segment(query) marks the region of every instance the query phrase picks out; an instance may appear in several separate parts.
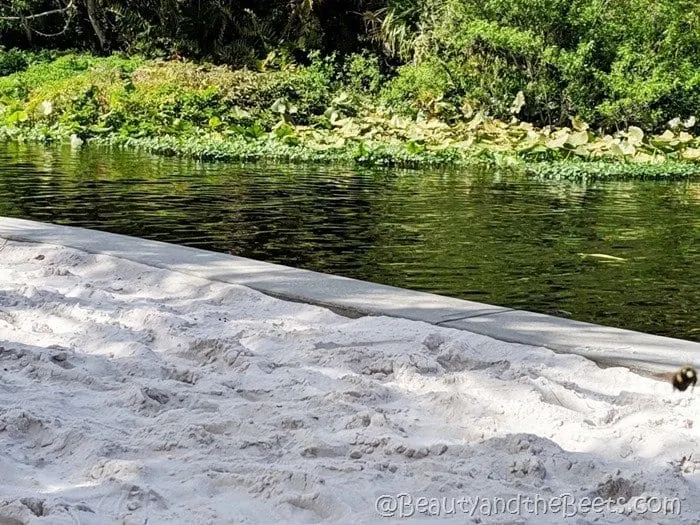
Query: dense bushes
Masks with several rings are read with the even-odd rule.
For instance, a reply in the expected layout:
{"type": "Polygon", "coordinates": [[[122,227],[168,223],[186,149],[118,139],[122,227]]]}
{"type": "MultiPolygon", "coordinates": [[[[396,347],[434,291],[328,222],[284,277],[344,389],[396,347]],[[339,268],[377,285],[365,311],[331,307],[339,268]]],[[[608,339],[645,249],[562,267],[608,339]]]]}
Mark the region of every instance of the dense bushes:
{"type": "Polygon", "coordinates": [[[700,160],[700,140],[688,132],[695,124],[694,119],[678,120],[662,134],[653,135],[633,126],[608,136],[594,131],[581,119],[572,119],[571,128],[536,127],[515,117],[525,100],[521,93],[507,103],[509,120],[498,120],[473,106],[459,94],[460,84],[439,60],[424,60],[418,64],[402,66],[394,80],[383,84],[384,73],[377,57],[366,53],[344,57],[310,55],[308,66],[280,65],[257,71],[174,60],[165,61],[115,55],[100,58],[87,54],[63,54],[47,60],[25,55],[26,68],[0,78],[0,136],[23,140],[66,140],[79,145],[83,139],[112,144],[144,147],[154,151],[220,159],[258,159],[335,161],[371,164],[432,165],[459,162],[517,163],[572,159],[646,163],[700,160]]]}
{"type": "MultiPolygon", "coordinates": [[[[293,63],[312,67],[285,87],[283,78],[274,79],[271,96],[291,99],[303,117],[322,109],[334,86],[320,86],[318,82],[344,82],[349,91],[381,92],[381,99],[392,108],[414,116],[419,113],[453,119],[480,110],[502,119],[513,113],[511,104],[518,91],[525,95],[518,117],[538,125],[567,125],[575,115],[608,131],[634,124],[648,131],[658,131],[672,118],[688,119],[700,106],[700,4],[694,0],[429,0],[297,0],[185,2],[177,0],[153,0],[127,3],[110,0],[32,0],[0,2],[0,45],[79,47],[105,51],[117,50],[149,57],[204,59],[255,70],[286,69],[293,63]],[[331,59],[307,59],[314,50],[331,59]],[[381,87],[382,74],[393,79],[381,87]],[[346,62],[345,70],[339,69],[338,62],[346,62]]],[[[33,61],[20,52],[0,52],[0,76],[26,69],[33,61]]]]}
{"type": "Polygon", "coordinates": [[[411,93],[429,92],[435,97],[436,79],[439,92],[457,106],[465,102],[501,117],[508,115],[514,95],[523,90],[526,103],[520,113],[525,119],[540,124],[566,124],[573,115],[609,129],[619,126],[637,125],[649,130],[661,128],[670,118],[691,116],[700,106],[700,3],[683,0],[621,0],[614,2],[599,0],[548,1],[538,0],[421,0],[419,9],[408,7],[408,0],[394,1],[392,11],[408,15],[386,17],[394,26],[383,28],[379,38],[392,43],[399,34],[404,43],[390,48],[404,50],[401,58],[412,64],[401,68],[389,91],[391,100],[400,98],[396,93],[408,88],[411,93]],[[437,59],[449,76],[449,83],[435,64],[437,59]]]}
{"type": "Polygon", "coordinates": [[[330,53],[337,51],[346,54],[359,50],[364,36],[363,10],[381,8],[386,3],[381,0],[293,0],[214,0],[210,1],[146,0],[139,2],[124,2],[117,0],[38,0],[0,1],[0,43],[10,47],[41,47],[78,48],[96,51],[122,51],[154,57],[179,56],[223,62],[238,66],[251,66],[274,51],[302,57],[314,50],[330,53]]]}
{"type": "Polygon", "coordinates": [[[267,132],[282,119],[292,114],[294,123],[299,125],[316,123],[332,105],[340,85],[345,86],[350,96],[378,90],[378,72],[369,67],[373,58],[362,55],[351,57],[344,68],[336,65],[333,58],[313,57],[309,66],[255,72],[248,70],[233,70],[227,67],[176,61],[145,61],[141,58],[128,58],[116,55],[104,59],[82,54],[67,54],[50,61],[28,65],[26,69],[0,78],[0,123],[45,127],[48,136],[72,133],[88,136],[111,133],[127,136],[156,136],[194,132],[198,129],[227,129],[237,126],[256,126],[267,132]]]}
{"type": "Polygon", "coordinates": [[[26,69],[29,64],[25,53],[15,50],[6,51],[0,48],[0,76],[6,76],[26,69]]]}

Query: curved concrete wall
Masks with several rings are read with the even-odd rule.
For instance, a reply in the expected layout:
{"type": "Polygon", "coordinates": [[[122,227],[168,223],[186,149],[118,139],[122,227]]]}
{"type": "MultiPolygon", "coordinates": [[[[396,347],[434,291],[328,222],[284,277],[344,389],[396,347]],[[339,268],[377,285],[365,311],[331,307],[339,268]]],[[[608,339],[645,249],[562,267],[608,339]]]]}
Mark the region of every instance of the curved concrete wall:
{"type": "Polygon", "coordinates": [[[688,363],[700,365],[700,343],[652,335],[523,311],[414,291],[274,264],[214,252],[110,233],[25,220],[0,217],[0,238],[29,242],[56,244],[95,253],[101,253],[217,281],[240,284],[282,299],[321,305],[348,316],[384,315],[409,319],[473,332],[506,341],[546,347],[554,351],[578,354],[607,366],[619,365],[654,374],[668,372],[688,363]]]}

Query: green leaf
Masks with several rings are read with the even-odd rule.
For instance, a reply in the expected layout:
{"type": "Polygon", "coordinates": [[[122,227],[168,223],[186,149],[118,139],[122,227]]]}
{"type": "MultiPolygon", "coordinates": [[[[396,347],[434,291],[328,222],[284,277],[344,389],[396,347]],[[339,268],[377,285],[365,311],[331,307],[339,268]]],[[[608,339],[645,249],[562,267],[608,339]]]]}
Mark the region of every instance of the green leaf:
{"type": "Polygon", "coordinates": [[[279,98],[275,100],[270,108],[274,112],[283,115],[287,113],[287,105],[288,107],[287,101],[283,98],[279,98]]]}
{"type": "Polygon", "coordinates": [[[636,146],[641,145],[644,137],[644,132],[639,128],[635,126],[631,126],[628,128],[627,137],[628,141],[631,145],[636,146]]]}
{"type": "Polygon", "coordinates": [[[589,126],[585,121],[578,117],[572,117],[571,120],[573,129],[576,131],[584,131],[588,130],[589,126]]]}
{"type": "Polygon", "coordinates": [[[51,101],[49,100],[44,100],[37,106],[37,110],[41,115],[46,116],[50,115],[52,113],[53,109],[53,105],[51,101]]]}
{"type": "Polygon", "coordinates": [[[516,96],[511,105],[510,110],[511,114],[518,114],[521,110],[525,103],[525,98],[523,92],[519,91],[516,96]]]}
{"type": "Polygon", "coordinates": [[[547,148],[552,149],[559,149],[563,147],[570,137],[570,135],[566,133],[563,133],[557,137],[550,139],[546,144],[547,148]]]}
{"type": "Polygon", "coordinates": [[[222,122],[220,118],[216,116],[214,116],[209,119],[208,124],[211,128],[215,129],[221,126],[222,122]]]}
{"type": "Polygon", "coordinates": [[[364,141],[359,141],[354,155],[357,160],[361,160],[364,159],[369,156],[369,151],[364,141]]]}
{"type": "Polygon", "coordinates": [[[619,144],[615,143],[611,143],[609,150],[609,153],[617,157],[624,157],[625,153],[619,144]]]}
{"type": "Polygon", "coordinates": [[[280,139],[289,136],[293,136],[295,133],[294,129],[290,124],[283,123],[277,127],[274,131],[276,136],[280,139]]]}
{"type": "Polygon", "coordinates": [[[28,115],[26,111],[20,110],[21,111],[16,111],[8,116],[6,119],[6,124],[11,126],[16,124],[20,122],[24,122],[28,120],[28,115]]]}
{"type": "Polygon", "coordinates": [[[583,145],[587,144],[589,139],[588,132],[583,130],[581,131],[575,132],[570,135],[569,136],[566,142],[575,148],[583,145]]]}
{"type": "Polygon", "coordinates": [[[421,144],[414,141],[408,141],[406,145],[406,149],[409,153],[414,154],[419,154],[425,151],[426,147],[424,144],[421,144]]]}
{"type": "Polygon", "coordinates": [[[265,135],[265,130],[259,122],[256,122],[244,129],[244,135],[250,138],[258,139],[265,135]]]}

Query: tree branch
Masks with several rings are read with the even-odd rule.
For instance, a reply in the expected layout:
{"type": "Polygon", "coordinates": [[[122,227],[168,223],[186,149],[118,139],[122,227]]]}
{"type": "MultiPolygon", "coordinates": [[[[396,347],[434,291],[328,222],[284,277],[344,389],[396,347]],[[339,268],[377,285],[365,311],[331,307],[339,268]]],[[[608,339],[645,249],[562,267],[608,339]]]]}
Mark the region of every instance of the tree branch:
{"type": "MultiPolygon", "coordinates": [[[[55,33],[44,33],[36,29],[31,28],[27,25],[25,26],[33,32],[39,35],[44,37],[51,38],[62,35],[62,34],[66,33],[69,27],[73,17],[72,13],[69,13],[65,20],[64,28],[60,31],[55,33]]],[[[31,42],[31,33],[29,33],[30,37],[29,39],[31,42]]]]}
{"type": "Polygon", "coordinates": [[[26,21],[52,15],[52,14],[63,13],[73,8],[74,0],[70,0],[68,4],[65,7],[47,11],[31,15],[21,16],[0,16],[0,20],[26,21]]]}
{"type": "Polygon", "coordinates": [[[99,41],[100,49],[105,50],[107,43],[107,39],[103,30],[97,17],[95,2],[94,0],[86,0],[86,4],[88,15],[89,20],[93,29],[99,41]]]}

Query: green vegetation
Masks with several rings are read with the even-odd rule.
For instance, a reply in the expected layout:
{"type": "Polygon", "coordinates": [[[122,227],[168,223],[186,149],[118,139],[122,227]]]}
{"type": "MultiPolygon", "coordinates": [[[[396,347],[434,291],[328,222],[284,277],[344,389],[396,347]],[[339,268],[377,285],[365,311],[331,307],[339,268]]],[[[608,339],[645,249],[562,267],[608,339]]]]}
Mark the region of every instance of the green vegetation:
{"type": "Polygon", "coordinates": [[[261,159],[350,162],[363,164],[408,166],[478,162],[501,165],[525,165],[547,177],[599,177],[612,164],[611,172],[623,176],[694,176],[700,159],[699,123],[695,116],[700,100],[700,4],[689,0],[582,0],[545,2],[528,0],[389,0],[256,2],[254,7],[236,1],[196,2],[157,0],[131,5],[109,0],[31,0],[0,2],[0,78],[0,136],[17,140],[90,140],[121,146],[136,146],[163,153],[215,159],[261,159]],[[661,161],[683,163],[682,167],[659,168],[661,161]],[[574,160],[576,168],[563,169],[557,162],[574,160]]]}
{"type": "MultiPolygon", "coordinates": [[[[54,57],[17,55],[25,60],[25,69],[0,78],[0,136],[21,140],[90,140],[120,146],[141,147],[155,152],[221,160],[244,160],[339,161],[359,164],[412,166],[463,163],[516,164],[526,161],[549,177],[553,170],[576,177],[599,173],[605,164],[578,164],[576,169],[559,170],[543,161],[572,160],[622,161],[626,163],[610,172],[637,174],[664,173],[665,168],[639,167],[645,163],[651,166],[663,161],[697,161],[700,157],[700,140],[686,131],[693,121],[677,122],[674,128],[652,136],[633,126],[611,135],[593,133],[585,123],[575,118],[570,127],[538,128],[514,117],[525,101],[520,94],[513,103],[511,119],[507,122],[473,111],[451,120],[425,112],[411,118],[385,102],[395,85],[381,87],[381,75],[376,59],[368,55],[353,55],[343,63],[315,57],[308,66],[258,72],[177,61],[158,61],[115,55],[104,58],[72,54],[54,57]]],[[[668,172],[679,177],[698,173],[699,164],[687,164],[668,172]]]]}
{"type": "Polygon", "coordinates": [[[627,163],[560,161],[557,162],[539,163],[526,164],[525,172],[545,179],[560,180],[571,180],[588,181],[633,179],[638,180],[666,180],[693,179],[700,177],[700,164],[696,163],[667,161],[658,164],[644,163],[627,163]]]}
{"type": "Polygon", "coordinates": [[[438,95],[454,103],[461,100],[501,118],[509,114],[511,100],[521,90],[528,102],[521,113],[525,120],[541,125],[565,125],[573,116],[607,129],[636,125],[648,131],[659,131],[672,117],[688,118],[700,105],[700,3],[683,0],[558,0],[546,2],[535,0],[423,0],[419,3],[403,0],[392,12],[401,13],[388,27],[386,18],[381,28],[385,38],[393,42],[397,53],[412,64],[404,67],[396,82],[405,82],[410,74],[416,91],[438,88],[438,95]],[[412,24],[415,30],[406,32],[405,28],[412,24]]]}

